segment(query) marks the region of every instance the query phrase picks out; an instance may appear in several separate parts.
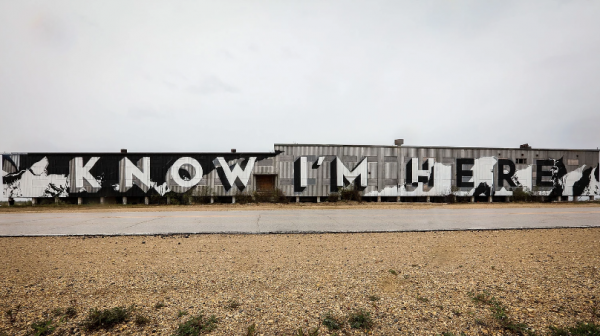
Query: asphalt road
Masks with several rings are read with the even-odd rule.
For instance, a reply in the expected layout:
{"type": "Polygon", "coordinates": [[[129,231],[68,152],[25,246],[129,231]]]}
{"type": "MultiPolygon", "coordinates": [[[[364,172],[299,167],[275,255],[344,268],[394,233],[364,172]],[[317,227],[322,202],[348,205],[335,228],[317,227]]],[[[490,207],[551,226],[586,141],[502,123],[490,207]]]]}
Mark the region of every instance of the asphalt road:
{"type": "Polygon", "coordinates": [[[0,236],[90,235],[134,235],[157,234],[198,233],[286,233],[309,232],[378,232],[401,231],[464,230],[537,228],[572,227],[600,227],[600,208],[580,208],[513,208],[491,209],[425,209],[421,210],[401,209],[378,210],[372,209],[308,210],[213,211],[126,212],[64,213],[16,213],[0,214],[0,236]]]}

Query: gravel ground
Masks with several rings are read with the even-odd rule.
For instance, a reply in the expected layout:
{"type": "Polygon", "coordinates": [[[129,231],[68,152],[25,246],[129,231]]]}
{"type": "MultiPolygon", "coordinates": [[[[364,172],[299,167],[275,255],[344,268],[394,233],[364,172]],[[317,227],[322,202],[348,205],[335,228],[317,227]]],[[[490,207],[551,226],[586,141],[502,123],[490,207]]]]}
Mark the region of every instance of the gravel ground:
{"type": "MultiPolygon", "coordinates": [[[[26,335],[32,333],[31,323],[51,319],[57,327],[53,334],[118,335],[173,334],[179,324],[196,314],[215,315],[219,322],[212,335],[245,335],[249,325],[256,324],[256,335],[291,335],[300,328],[317,328],[326,312],[341,320],[360,308],[371,314],[375,326],[369,331],[351,329],[347,323],[337,335],[435,335],[447,332],[470,335],[499,335],[510,334],[492,314],[489,303],[504,307],[509,321],[523,323],[540,335],[546,334],[549,326],[571,326],[581,321],[600,323],[599,271],[600,257],[600,228],[581,229],[380,233],[356,234],[230,235],[0,238],[0,303],[1,307],[0,328],[7,335],[26,335]],[[132,319],[109,330],[87,332],[81,324],[90,309],[135,306],[135,314],[147,317],[150,321],[141,327],[132,319]],[[77,316],[69,318],[57,313],[56,309],[76,308],[77,316]],[[483,294],[480,298],[488,303],[474,302],[472,296],[483,294]]],[[[318,335],[332,335],[324,325],[318,335]]]]}

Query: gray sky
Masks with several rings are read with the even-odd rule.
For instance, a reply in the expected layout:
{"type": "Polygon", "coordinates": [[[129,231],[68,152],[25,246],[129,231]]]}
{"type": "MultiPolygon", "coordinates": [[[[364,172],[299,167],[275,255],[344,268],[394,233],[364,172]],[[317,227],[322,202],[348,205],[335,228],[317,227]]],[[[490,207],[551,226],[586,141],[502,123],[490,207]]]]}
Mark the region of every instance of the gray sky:
{"type": "Polygon", "coordinates": [[[600,1],[248,1],[0,1],[0,151],[118,151],[121,147],[134,151],[252,151],[271,151],[274,143],[393,144],[394,138],[404,138],[407,145],[491,146],[515,147],[528,141],[533,147],[586,148],[600,147],[600,1]]]}

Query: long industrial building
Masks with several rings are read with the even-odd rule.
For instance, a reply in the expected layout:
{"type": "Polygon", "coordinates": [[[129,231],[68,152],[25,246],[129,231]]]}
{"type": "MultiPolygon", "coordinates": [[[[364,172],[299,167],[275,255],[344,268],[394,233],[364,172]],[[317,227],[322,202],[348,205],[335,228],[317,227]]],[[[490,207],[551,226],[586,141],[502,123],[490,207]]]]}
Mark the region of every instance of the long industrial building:
{"type": "Polygon", "coordinates": [[[155,199],[175,194],[208,195],[212,200],[235,202],[235,196],[279,189],[293,201],[323,201],[331,194],[343,188],[355,188],[365,200],[401,202],[441,202],[452,196],[460,200],[475,202],[509,201],[516,189],[526,191],[542,200],[572,201],[596,200],[600,198],[599,170],[599,150],[539,149],[523,145],[518,148],[440,147],[404,146],[402,140],[396,140],[393,146],[305,144],[274,144],[274,152],[259,152],[241,153],[235,151],[220,153],[129,153],[125,150],[112,153],[10,153],[2,155],[3,194],[9,198],[32,198],[34,202],[67,200],[81,203],[96,202],[148,203],[155,199]]]}

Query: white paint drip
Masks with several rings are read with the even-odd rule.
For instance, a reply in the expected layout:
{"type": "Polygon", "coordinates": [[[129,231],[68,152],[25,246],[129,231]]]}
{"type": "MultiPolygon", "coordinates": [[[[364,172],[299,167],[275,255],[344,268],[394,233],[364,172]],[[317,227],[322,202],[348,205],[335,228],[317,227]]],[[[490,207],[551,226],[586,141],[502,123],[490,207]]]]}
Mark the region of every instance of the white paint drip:
{"type": "Polygon", "coordinates": [[[479,185],[481,183],[486,183],[490,187],[493,193],[494,187],[494,167],[497,162],[497,157],[482,157],[474,160],[474,164],[471,170],[473,171],[473,175],[469,181],[474,183],[474,187],[467,191],[463,190],[455,192],[455,196],[473,196],[475,190],[479,185]]]}
{"type": "MultiPolygon", "coordinates": [[[[529,165],[525,168],[517,170],[512,177],[512,180],[515,184],[517,188],[523,188],[524,191],[532,191],[532,165],[529,165]]],[[[512,196],[514,191],[508,190],[503,185],[500,190],[493,191],[495,196],[512,196]]],[[[509,173],[506,169],[504,173],[509,173]]]]}
{"type": "Polygon", "coordinates": [[[56,174],[47,175],[47,167],[49,163],[47,157],[45,157],[37,162],[29,169],[22,171],[21,178],[9,184],[3,185],[4,194],[8,197],[16,198],[17,197],[68,197],[67,191],[69,187],[69,182],[67,176],[56,174]]]}

